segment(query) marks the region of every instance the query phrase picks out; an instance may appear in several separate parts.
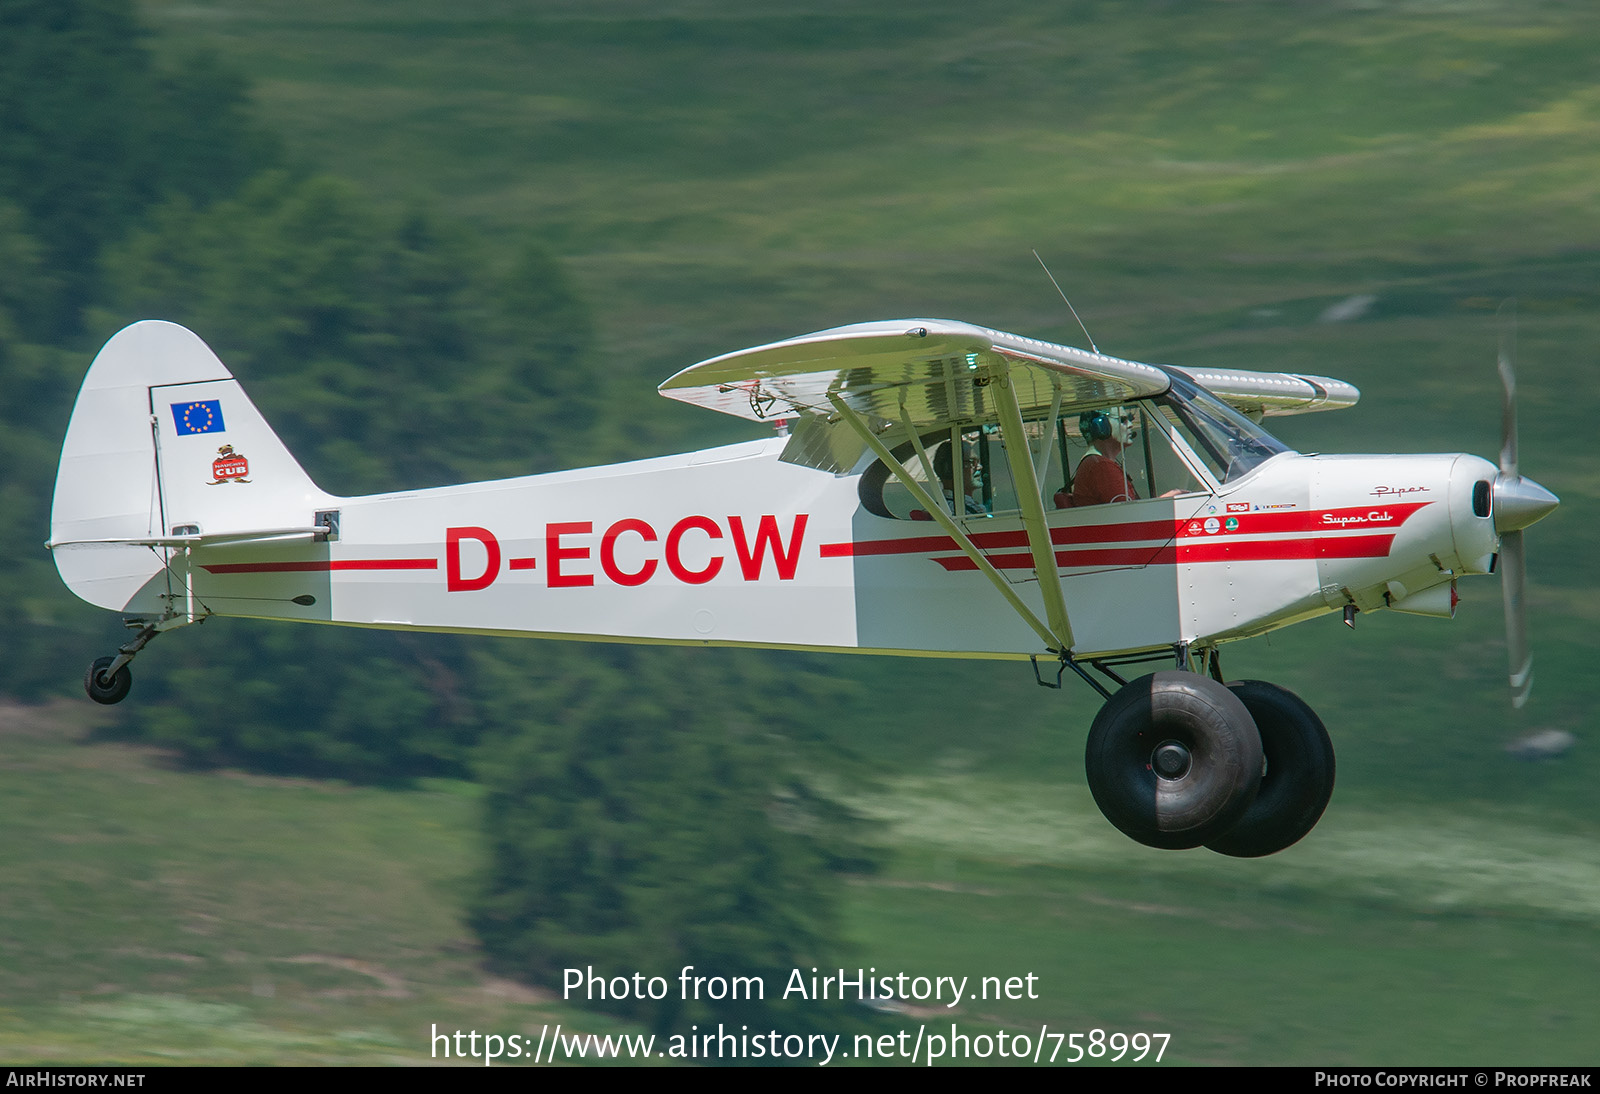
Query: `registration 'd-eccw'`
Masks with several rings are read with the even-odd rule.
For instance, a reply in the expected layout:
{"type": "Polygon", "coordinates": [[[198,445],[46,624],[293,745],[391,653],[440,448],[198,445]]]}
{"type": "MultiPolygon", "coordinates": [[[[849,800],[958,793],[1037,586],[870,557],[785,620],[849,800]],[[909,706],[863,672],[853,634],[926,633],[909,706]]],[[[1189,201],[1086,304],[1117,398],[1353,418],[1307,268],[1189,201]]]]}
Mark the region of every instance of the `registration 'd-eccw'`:
{"type": "Polygon", "coordinates": [[[54,496],[50,545],[62,579],[83,600],[124,614],[136,637],[87,670],[89,696],[113,704],[130,690],[129,663],[155,635],[214,615],[495,635],[1032,660],[1032,679],[1056,686],[1070,670],[1105,698],[1088,735],[1086,775],[1109,821],[1141,844],[1255,857],[1284,849],[1312,829],[1331,797],[1335,756],[1321,719],[1292,692],[1262,681],[1222,682],[1220,647],[1325,613],[1386,610],[1451,617],[1461,576],[1502,572],[1515,702],[1525,699],[1531,676],[1523,608],[1524,529],[1558,505],[1554,495],[1518,473],[1512,365],[1503,352],[1504,444],[1497,464],[1472,455],[1299,455],[1261,426],[1264,417],[1352,407],[1358,391],[1329,377],[1149,365],[952,321],[911,319],[842,327],[712,358],[668,378],[661,394],[740,417],[780,423],[775,437],[699,452],[492,482],[361,497],[329,495],[311,481],[216,355],[193,333],[169,322],[142,321],[113,336],[89,368],[67,429],[54,496]],[[1162,665],[1131,682],[1130,664],[1162,665]]]}

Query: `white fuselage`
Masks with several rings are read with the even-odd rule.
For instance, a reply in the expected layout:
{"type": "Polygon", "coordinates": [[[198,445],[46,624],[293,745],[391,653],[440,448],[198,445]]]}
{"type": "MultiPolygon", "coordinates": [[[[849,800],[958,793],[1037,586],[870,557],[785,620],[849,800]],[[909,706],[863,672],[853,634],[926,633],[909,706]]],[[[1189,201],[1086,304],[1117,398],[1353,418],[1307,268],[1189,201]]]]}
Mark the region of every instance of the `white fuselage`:
{"type": "MultiPolygon", "coordinates": [[[[200,547],[187,559],[194,601],[212,614],[463,632],[629,641],[849,650],[937,656],[1023,657],[1040,652],[1040,641],[938,525],[874,516],[859,503],[859,473],[840,475],[780,462],[781,439],[624,464],[470,485],[325,502],[339,511],[337,539],[200,547]]],[[[1214,492],[1052,511],[1048,520],[1079,657],[1244,638],[1349,604],[1368,610],[1395,603],[1465,572],[1485,572],[1495,541],[1488,520],[1470,513],[1472,482],[1494,474],[1487,462],[1468,456],[1308,457],[1286,452],[1214,492]]],[[[963,524],[976,545],[1037,613],[1044,610],[1020,515],[968,518],[963,524]]]]}

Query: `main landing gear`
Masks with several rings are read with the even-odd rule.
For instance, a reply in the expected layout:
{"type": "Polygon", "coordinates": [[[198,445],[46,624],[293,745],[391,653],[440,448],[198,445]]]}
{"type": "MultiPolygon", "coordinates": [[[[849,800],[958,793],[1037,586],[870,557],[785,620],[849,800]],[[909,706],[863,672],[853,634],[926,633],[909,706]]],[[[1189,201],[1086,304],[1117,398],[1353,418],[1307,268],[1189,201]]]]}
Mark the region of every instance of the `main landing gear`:
{"type": "Polygon", "coordinates": [[[1333,749],[1324,725],[1307,704],[1286,689],[1261,681],[1220,682],[1188,671],[1161,671],[1129,682],[1111,697],[1093,721],[1086,749],[1087,781],[1098,806],[1113,825],[1138,842],[1157,848],[1179,849],[1203,846],[1234,857],[1260,857],[1285,849],[1306,835],[1316,824],[1331,799],[1335,770],[1333,749]]]}

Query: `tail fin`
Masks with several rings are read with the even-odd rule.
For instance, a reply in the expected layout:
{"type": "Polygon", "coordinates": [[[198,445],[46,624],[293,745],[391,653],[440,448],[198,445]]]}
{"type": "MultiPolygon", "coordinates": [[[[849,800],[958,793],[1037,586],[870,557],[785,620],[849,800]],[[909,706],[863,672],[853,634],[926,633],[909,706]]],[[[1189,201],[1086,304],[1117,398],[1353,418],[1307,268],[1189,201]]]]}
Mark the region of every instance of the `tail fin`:
{"type": "Polygon", "coordinates": [[[53,501],[50,547],[63,580],[79,598],[101,607],[143,614],[160,613],[171,603],[166,574],[171,548],[197,541],[312,532],[316,511],[338,502],[314,485],[214,353],[195,334],[176,324],[147,320],[128,327],[112,337],[93,361],[78,396],[63,445],[53,501]]]}

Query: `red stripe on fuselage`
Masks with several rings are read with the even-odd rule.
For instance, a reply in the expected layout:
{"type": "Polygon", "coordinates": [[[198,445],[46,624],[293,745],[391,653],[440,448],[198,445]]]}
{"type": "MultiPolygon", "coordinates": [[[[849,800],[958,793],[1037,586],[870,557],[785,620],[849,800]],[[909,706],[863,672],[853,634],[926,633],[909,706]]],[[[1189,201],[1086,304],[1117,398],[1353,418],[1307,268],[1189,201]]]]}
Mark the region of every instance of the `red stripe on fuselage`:
{"type": "MultiPolygon", "coordinates": [[[[1057,545],[1081,543],[1118,543],[1154,540],[1170,541],[1175,533],[1176,521],[1162,520],[1051,528],[1050,533],[1051,542],[1057,545]]],[[[959,551],[952,537],[937,535],[895,539],[821,544],[821,557],[854,557],[959,551]]],[[[1020,530],[998,532],[976,532],[969,537],[980,550],[1027,547],[1027,532],[1020,530]]]]}
{"type": "MultiPolygon", "coordinates": [[[[1346,534],[1372,528],[1397,529],[1431,501],[1318,510],[1265,511],[1152,521],[1136,521],[1051,528],[1051,544],[1070,548],[1056,552],[1057,564],[1065,568],[1145,566],[1208,562],[1380,557],[1389,553],[1395,534],[1346,534]],[[1301,532],[1294,538],[1264,540],[1241,537],[1301,532]],[[1208,519],[1220,525],[1215,533],[1203,530],[1208,519]],[[1234,529],[1225,527],[1229,519],[1236,521],[1234,529]]],[[[976,570],[976,565],[944,534],[820,544],[822,558],[923,555],[951,572],[976,570]]],[[[431,571],[441,568],[438,558],[381,558],[212,564],[201,567],[213,575],[371,571],[431,571]]],[[[998,569],[1031,569],[1031,554],[1016,552],[1028,546],[1024,530],[972,533],[971,540],[998,569]]],[[[536,568],[533,558],[518,558],[507,564],[513,570],[536,568]]]]}
{"type": "MultiPolygon", "coordinates": [[[[1395,533],[1366,535],[1331,534],[1376,527],[1397,528],[1430,502],[1405,503],[1320,510],[1269,511],[1192,517],[1179,520],[1148,521],[1051,528],[1052,545],[1103,544],[1161,541],[1144,546],[1091,548],[1056,552],[1057,564],[1064,567],[1142,566],[1191,562],[1293,560],[1297,559],[1381,557],[1390,552],[1395,533]],[[1246,539],[1242,536],[1293,533],[1312,534],[1272,540],[1246,539]],[[1207,519],[1215,521],[1216,531],[1204,531],[1207,519]],[[1234,529],[1225,527],[1229,519],[1236,521],[1234,529]]],[[[821,558],[914,554],[936,555],[960,550],[949,536],[921,536],[897,539],[821,544],[821,558]]],[[[997,569],[1032,568],[1031,554],[987,554],[991,551],[1027,547],[1025,531],[973,533],[971,540],[997,569]]],[[[932,559],[949,572],[974,571],[978,566],[964,555],[932,559]]]]}
{"type": "MultiPolygon", "coordinates": [[[[1173,564],[1176,560],[1176,549],[1171,545],[1156,547],[1066,551],[1055,552],[1057,565],[1064,568],[1081,568],[1134,567],[1157,564],[1173,564]]],[[[985,558],[997,569],[1032,569],[1034,564],[1031,554],[986,554],[985,558]]],[[[977,569],[977,564],[964,555],[933,559],[949,572],[973,571],[977,569]]]]}
{"type": "Polygon", "coordinates": [[[1175,561],[1189,563],[1227,561],[1254,561],[1338,558],[1385,557],[1389,552],[1394,538],[1393,534],[1354,536],[1329,536],[1273,540],[1242,540],[1222,538],[1211,538],[1197,542],[1192,537],[1178,545],[1175,552],[1175,561]]]}
{"type": "Polygon", "coordinates": [[[1366,527],[1396,528],[1402,525],[1416,512],[1432,502],[1410,502],[1395,504],[1349,507],[1326,510],[1304,510],[1210,514],[1176,522],[1179,537],[1193,539],[1208,539],[1224,536],[1283,533],[1327,532],[1366,527]],[[1206,533],[1202,527],[1207,519],[1219,520],[1219,531],[1206,533]],[[1201,531],[1189,531],[1191,524],[1200,524],[1201,531]],[[1229,520],[1236,521],[1236,527],[1229,529],[1226,525],[1229,520]]]}
{"type": "Polygon", "coordinates": [[[354,559],[202,565],[203,569],[212,574],[314,572],[346,571],[436,570],[439,566],[438,560],[431,558],[403,558],[399,559],[354,559]]]}
{"type": "MultiPolygon", "coordinates": [[[[1326,558],[1385,557],[1389,552],[1394,535],[1325,537],[1268,541],[1218,541],[1183,543],[1156,548],[1056,551],[1057,565],[1064,568],[1117,567],[1224,561],[1269,561],[1326,558]]],[[[984,555],[996,569],[1031,569],[1033,565],[1031,554],[984,555]]],[[[933,559],[949,572],[977,570],[976,564],[965,555],[933,559]]]]}

